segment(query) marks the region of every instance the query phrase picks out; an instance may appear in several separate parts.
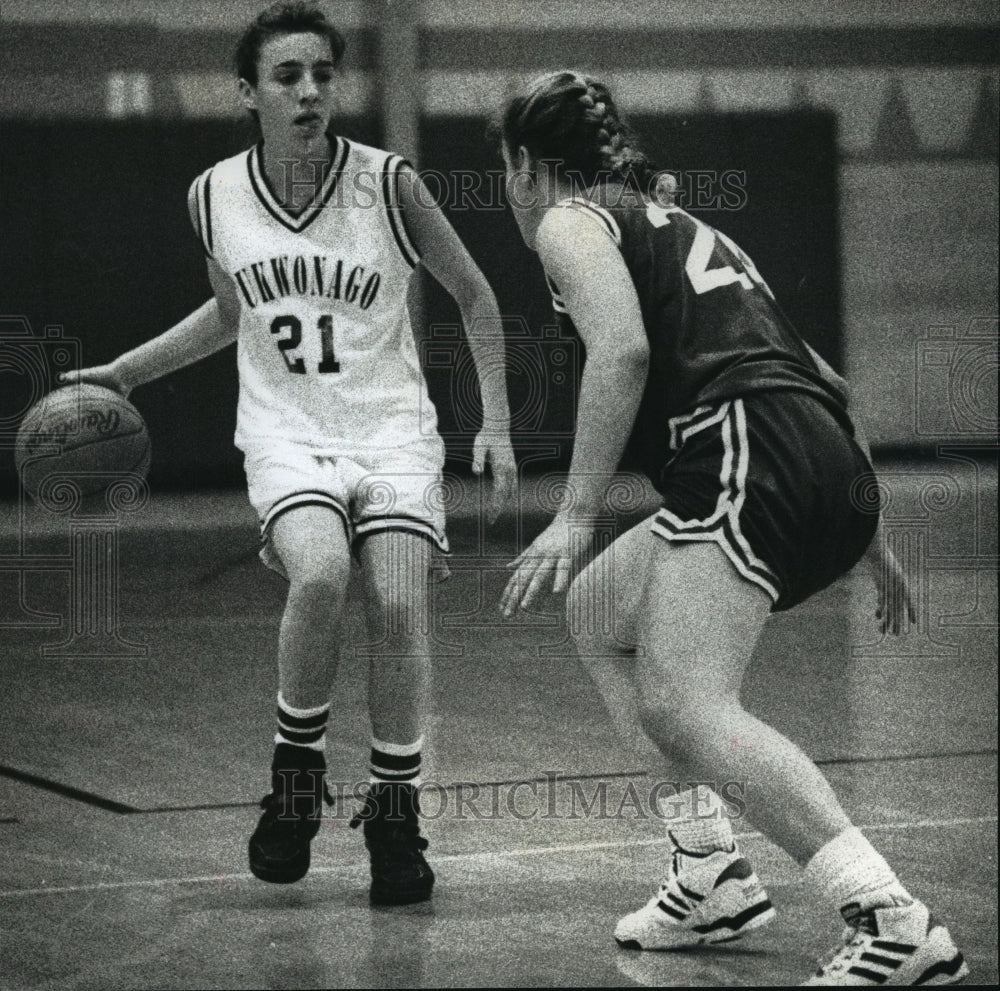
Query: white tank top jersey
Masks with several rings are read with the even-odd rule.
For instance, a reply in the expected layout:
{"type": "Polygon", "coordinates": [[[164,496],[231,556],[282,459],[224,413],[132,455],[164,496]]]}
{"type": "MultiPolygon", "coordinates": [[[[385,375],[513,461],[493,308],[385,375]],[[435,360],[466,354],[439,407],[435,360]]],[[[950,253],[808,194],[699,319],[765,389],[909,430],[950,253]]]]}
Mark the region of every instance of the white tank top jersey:
{"type": "Polygon", "coordinates": [[[290,443],[307,446],[319,455],[345,455],[395,448],[437,435],[436,413],[425,388],[406,305],[409,278],[420,257],[407,233],[397,198],[397,177],[404,160],[398,156],[336,137],[332,165],[320,192],[305,209],[293,215],[281,206],[263,171],[262,144],[211,167],[194,181],[192,192],[197,204],[197,233],[205,250],[234,281],[241,304],[238,337],[239,398],[235,444],[247,453],[290,443]]]}

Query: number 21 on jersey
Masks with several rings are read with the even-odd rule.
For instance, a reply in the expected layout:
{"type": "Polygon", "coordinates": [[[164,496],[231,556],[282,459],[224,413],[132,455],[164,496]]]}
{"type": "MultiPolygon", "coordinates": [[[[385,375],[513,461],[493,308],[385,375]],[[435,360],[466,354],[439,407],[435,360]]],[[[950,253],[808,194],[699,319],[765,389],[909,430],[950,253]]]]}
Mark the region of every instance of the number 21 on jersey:
{"type": "MultiPolygon", "coordinates": [[[[307,370],[304,359],[293,353],[302,341],[302,324],[298,317],[290,315],[276,317],[271,323],[270,332],[278,336],[287,331],[288,337],[277,336],[277,342],[289,372],[296,374],[306,374],[307,370]]],[[[317,366],[317,371],[323,374],[340,372],[340,363],[335,359],[332,315],[324,314],[319,319],[317,325],[321,342],[321,359],[317,366]]]]}
{"type": "MultiPolygon", "coordinates": [[[[751,259],[726,235],[710,227],[694,217],[689,216],[696,226],[695,236],[685,264],[685,271],[694,290],[699,295],[720,287],[738,283],[745,290],[757,288],[773,299],[773,294],[757,270],[751,259]],[[709,265],[718,239],[738,261],[744,271],[737,271],[731,264],[709,269],[709,265]]],[[[654,227],[662,227],[670,223],[668,214],[670,210],[651,202],[647,207],[647,217],[654,227]]]]}

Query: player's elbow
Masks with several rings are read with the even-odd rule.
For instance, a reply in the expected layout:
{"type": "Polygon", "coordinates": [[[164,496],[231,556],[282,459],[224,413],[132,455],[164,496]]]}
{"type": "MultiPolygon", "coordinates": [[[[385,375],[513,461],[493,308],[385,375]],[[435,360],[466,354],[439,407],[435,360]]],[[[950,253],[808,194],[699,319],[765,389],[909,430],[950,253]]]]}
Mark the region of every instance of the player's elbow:
{"type": "Polygon", "coordinates": [[[213,301],[215,305],[208,311],[205,333],[209,348],[213,351],[221,348],[235,340],[238,334],[239,318],[239,308],[224,298],[216,296],[213,301]]]}
{"type": "Polygon", "coordinates": [[[614,363],[622,372],[630,378],[635,378],[644,382],[648,371],[650,356],[648,344],[644,339],[635,341],[615,349],[614,363]]]}
{"type": "Polygon", "coordinates": [[[484,274],[475,266],[470,266],[463,272],[456,288],[456,294],[459,304],[472,308],[497,308],[496,299],[492,289],[484,274]]]}
{"type": "Polygon", "coordinates": [[[224,339],[235,338],[238,330],[239,322],[239,308],[227,305],[220,305],[218,315],[218,328],[219,336],[224,339]]]}
{"type": "Polygon", "coordinates": [[[453,295],[463,317],[467,332],[473,335],[480,331],[492,334],[497,334],[496,322],[499,317],[499,310],[495,296],[485,277],[477,273],[479,277],[469,277],[456,287],[453,295]]]}
{"type": "Polygon", "coordinates": [[[588,350],[585,375],[589,372],[608,384],[617,395],[641,394],[647,378],[649,365],[649,348],[644,340],[636,343],[622,344],[612,347],[588,350]]]}

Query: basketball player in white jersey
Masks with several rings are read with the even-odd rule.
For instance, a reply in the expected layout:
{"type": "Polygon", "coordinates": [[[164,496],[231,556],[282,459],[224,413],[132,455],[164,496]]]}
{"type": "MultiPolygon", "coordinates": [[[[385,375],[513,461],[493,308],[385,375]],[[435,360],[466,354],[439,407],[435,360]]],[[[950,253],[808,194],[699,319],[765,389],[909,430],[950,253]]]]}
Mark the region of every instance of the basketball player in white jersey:
{"type": "MultiPolygon", "coordinates": [[[[306,875],[324,800],[325,732],[352,556],[359,562],[369,629],[378,645],[369,670],[368,699],[372,727],[371,776],[364,807],[351,825],[363,823],[372,871],[371,900],[399,905],[429,898],[434,880],[419,830],[417,794],[428,684],[428,585],[432,547],[448,550],[439,496],[444,450],[424,387],[405,304],[412,270],[420,261],[456,299],[477,366],[504,367],[496,343],[481,332],[500,318],[492,291],[442,214],[418,187],[419,179],[401,158],[329,133],[336,67],[345,49],[341,36],[312,3],[290,2],[273,5],[248,26],[236,54],[241,100],[259,125],[262,139],[254,148],[219,163],[194,180],[189,196],[190,217],[206,254],[214,298],[159,337],[105,365],[67,378],[112,386],[123,393],[237,341],[240,388],[235,444],[244,452],[250,499],[262,524],[262,559],[290,581],[278,644],[279,694],[271,793],[249,845],[250,870],[261,880],[288,884],[306,875]]],[[[489,460],[494,477],[494,513],[511,491],[515,471],[503,374],[481,377],[485,428],[475,441],[473,469],[479,474],[489,460]]]]}

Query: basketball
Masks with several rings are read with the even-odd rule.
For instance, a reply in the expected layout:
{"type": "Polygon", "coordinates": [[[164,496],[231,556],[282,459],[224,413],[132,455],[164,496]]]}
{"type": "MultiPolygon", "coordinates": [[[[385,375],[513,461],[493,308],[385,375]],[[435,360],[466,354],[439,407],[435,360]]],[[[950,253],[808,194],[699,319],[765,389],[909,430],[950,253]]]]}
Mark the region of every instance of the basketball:
{"type": "Polygon", "coordinates": [[[82,494],[92,494],[108,488],[119,475],[130,474],[145,477],[150,466],[151,450],[148,433],[141,414],[129,401],[113,390],[92,384],[82,384],[54,390],[31,407],[23,419],[16,438],[15,461],[22,485],[36,502],[45,479],[55,474],[69,478],[82,494]]]}

